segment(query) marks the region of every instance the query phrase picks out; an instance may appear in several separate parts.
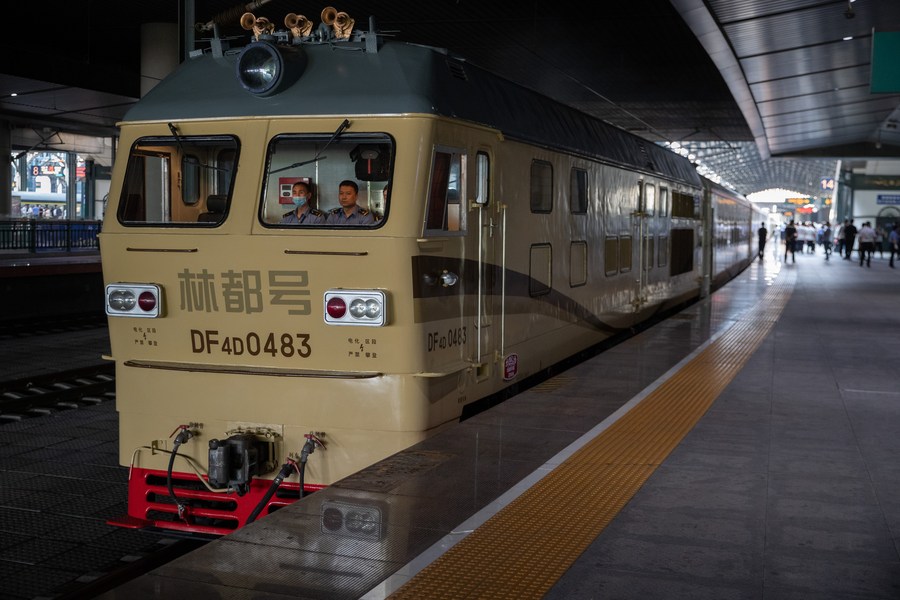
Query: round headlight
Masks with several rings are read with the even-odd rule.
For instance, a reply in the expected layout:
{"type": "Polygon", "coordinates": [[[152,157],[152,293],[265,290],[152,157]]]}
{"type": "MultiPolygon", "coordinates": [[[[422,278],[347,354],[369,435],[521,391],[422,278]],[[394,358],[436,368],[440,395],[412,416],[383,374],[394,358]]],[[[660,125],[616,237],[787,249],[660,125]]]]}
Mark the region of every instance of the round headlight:
{"type": "Polygon", "coordinates": [[[350,303],[349,310],[352,316],[356,318],[362,318],[366,313],[366,303],[363,299],[357,298],[350,303]]]}
{"type": "Polygon", "coordinates": [[[283,71],[283,61],[277,48],[266,42],[257,42],[246,47],[239,56],[237,63],[237,72],[238,78],[243,87],[254,94],[264,94],[272,90],[278,83],[283,71]]]}
{"type": "Polygon", "coordinates": [[[367,317],[372,318],[377,318],[381,313],[381,304],[377,301],[373,299],[368,299],[365,304],[365,313],[367,317]]]}
{"type": "Polygon", "coordinates": [[[129,311],[134,308],[136,301],[135,295],[130,290],[115,290],[109,294],[109,300],[108,300],[110,308],[119,311],[129,311]]]}
{"type": "Polygon", "coordinates": [[[306,66],[306,55],[302,48],[292,48],[280,49],[267,41],[251,43],[243,49],[237,59],[236,66],[238,80],[245,89],[254,94],[262,96],[271,95],[291,85],[300,77],[306,66]]]}

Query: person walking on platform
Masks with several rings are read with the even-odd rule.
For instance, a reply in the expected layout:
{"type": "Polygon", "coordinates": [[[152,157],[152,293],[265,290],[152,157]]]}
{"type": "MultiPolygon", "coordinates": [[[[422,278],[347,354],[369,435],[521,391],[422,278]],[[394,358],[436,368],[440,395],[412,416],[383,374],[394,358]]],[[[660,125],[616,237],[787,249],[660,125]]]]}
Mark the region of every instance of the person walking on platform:
{"type": "Polygon", "coordinates": [[[871,268],[871,259],[875,249],[875,241],[876,235],[869,222],[864,222],[858,233],[859,259],[859,266],[862,267],[865,261],[867,267],[871,268]]]}
{"type": "Polygon", "coordinates": [[[788,253],[790,252],[792,258],[792,262],[796,262],[795,253],[795,249],[797,242],[797,230],[792,219],[785,228],[784,233],[785,251],[784,262],[787,262],[788,253]]]}
{"type": "Polygon", "coordinates": [[[842,257],[844,253],[845,228],[848,223],[849,222],[845,219],[843,223],[840,224],[836,234],[836,251],[839,256],[842,257]]]}
{"type": "Polygon", "coordinates": [[[801,248],[801,252],[808,252],[811,254],[815,253],[816,237],[816,231],[812,222],[804,222],[802,226],[805,249],[801,248]]]}
{"type": "Polygon", "coordinates": [[[767,239],[768,231],[765,226],[765,222],[761,222],[761,226],[758,230],[758,256],[761,261],[764,257],[764,251],[767,239]]]}
{"type": "Polygon", "coordinates": [[[826,221],[821,230],[820,229],[821,237],[821,241],[825,255],[825,260],[828,261],[832,252],[832,244],[833,232],[830,226],[830,222],[826,221]]]}
{"type": "Polygon", "coordinates": [[[853,219],[850,219],[849,222],[845,220],[844,233],[844,247],[845,251],[844,256],[844,260],[850,260],[852,257],[852,251],[857,232],[857,229],[853,223],[853,219]]]}
{"type": "Polygon", "coordinates": [[[894,262],[895,256],[900,257],[900,222],[894,223],[894,225],[888,239],[890,250],[890,260],[889,265],[892,269],[895,267],[894,262]]]}

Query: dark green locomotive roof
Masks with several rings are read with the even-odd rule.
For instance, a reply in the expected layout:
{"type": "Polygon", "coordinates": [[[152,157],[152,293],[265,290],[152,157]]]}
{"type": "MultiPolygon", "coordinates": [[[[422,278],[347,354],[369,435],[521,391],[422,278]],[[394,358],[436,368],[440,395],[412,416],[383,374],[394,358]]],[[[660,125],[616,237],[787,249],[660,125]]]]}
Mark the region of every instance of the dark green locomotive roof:
{"type": "Polygon", "coordinates": [[[363,42],[346,41],[280,47],[283,54],[300,58],[305,67],[294,84],[279,92],[262,98],[246,90],[237,79],[236,67],[239,51],[229,51],[217,57],[209,53],[188,60],[155,87],[125,115],[125,121],[161,120],[172,121],[203,118],[308,115],[344,116],[421,113],[457,118],[498,129],[508,138],[582,155],[700,187],[701,178],[689,160],[653,143],[502,78],[439,49],[389,40],[376,48],[363,42]]]}

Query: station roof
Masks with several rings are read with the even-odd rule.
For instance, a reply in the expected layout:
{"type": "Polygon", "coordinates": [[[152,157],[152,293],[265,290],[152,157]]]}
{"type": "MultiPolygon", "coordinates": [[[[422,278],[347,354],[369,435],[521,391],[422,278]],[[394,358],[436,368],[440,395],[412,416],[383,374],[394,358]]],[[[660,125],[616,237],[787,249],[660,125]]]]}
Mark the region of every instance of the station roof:
{"type": "MultiPolygon", "coordinates": [[[[637,0],[588,4],[565,0],[553,3],[502,0],[474,3],[463,0],[368,2],[353,0],[334,6],[354,18],[358,28],[367,29],[370,16],[380,30],[404,41],[444,47],[496,73],[655,142],[676,142],[743,194],[778,186],[811,195],[821,195],[820,179],[834,176],[838,165],[861,168],[873,160],[900,159],[900,89],[891,89],[893,75],[887,74],[888,91],[873,88],[873,39],[896,44],[887,34],[900,29],[900,1],[888,0],[637,0]]],[[[80,3],[50,0],[39,4],[15,3],[7,7],[8,22],[16,24],[0,42],[7,57],[0,78],[0,117],[14,124],[13,143],[52,148],[62,140],[55,132],[90,135],[115,135],[115,125],[141,94],[141,26],[151,23],[176,23],[181,36],[181,54],[203,35],[192,26],[231,11],[230,24],[219,27],[221,36],[245,38],[248,34],[236,24],[245,9],[280,25],[288,12],[304,14],[318,25],[324,4],[279,0],[236,3],[230,0],[90,0],[80,3]],[[178,12],[184,6],[194,8],[194,14],[178,12]]],[[[894,50],[893,65],[900,65],[900,50],[894,50]]],[[[151,43],[144,55],[161,51],[151,43]]]]}

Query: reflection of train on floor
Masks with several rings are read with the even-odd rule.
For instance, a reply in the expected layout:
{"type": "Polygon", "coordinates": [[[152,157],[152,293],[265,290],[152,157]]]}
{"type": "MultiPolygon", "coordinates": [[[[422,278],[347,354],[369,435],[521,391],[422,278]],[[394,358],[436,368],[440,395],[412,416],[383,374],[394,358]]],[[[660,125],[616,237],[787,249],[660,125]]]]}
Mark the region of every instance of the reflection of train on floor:
{"type": "MultiPolygon", "coordinates": [[[[116,365],[122,463],[131,466],[128,515],[117,524],[215,534],[227,532],[298,497],[297,488],[312,490],[333,482],[457,422],[465,408],[662,311],[695,298],[751,262],[755,214],[747,201],[701,179],[687,159],[496,77],[441,50],[384,40],[370,31],[345,31],[350,17],[325,9],[322,26],[309,32],[263,34],[239,51],[222,50],[216,41],[212,51],[188,61],[141,100],[121,125],[121,159],[117,161],[101,242],[112,353],[116,365]],[[309,183],[317,211],[336,211],[340,181],[356,182],[361,205],[378,215],[371,225],[283,225],[280,216],[295,209],[290,189],[297,179],[309,183]]],[[[306,20],[291,14],[285,23],[299,30],[306,20]]],[[[245,14],[246,28],[265,25],[245,14]]]]}

